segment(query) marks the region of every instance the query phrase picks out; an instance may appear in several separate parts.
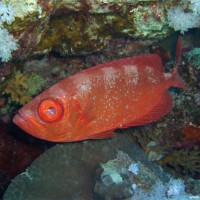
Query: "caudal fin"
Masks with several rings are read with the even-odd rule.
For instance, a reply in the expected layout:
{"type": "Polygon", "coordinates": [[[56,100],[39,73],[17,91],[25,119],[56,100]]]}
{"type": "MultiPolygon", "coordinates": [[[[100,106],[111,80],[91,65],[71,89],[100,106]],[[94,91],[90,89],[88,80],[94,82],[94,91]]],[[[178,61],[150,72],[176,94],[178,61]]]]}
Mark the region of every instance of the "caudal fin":
{"type": "Polygon", "coordinates": [[[178,38],[176,49],[176,57],[175,59],[176,63],[175,67],[171,70],[170,76],[171,76],[169,79],[170,85],[176,87],[181,88],[187,91],[189,90],[185,85],[185,84],[180,76],[178,72],[178,65],[180,61],[182,50],[182,39],[180,35],[178,38]]]}
{"type": "Polygon", "coordinates": [[[178,68],[176,65],[172,70],[170,74],[171,74],[170,80],[169,81],[171,86],[178,87],[178,88],[182,88],[182,89],[187,91],[190,90],[186,87],[184,82],[180,76],[178,72],[178,68]]]}

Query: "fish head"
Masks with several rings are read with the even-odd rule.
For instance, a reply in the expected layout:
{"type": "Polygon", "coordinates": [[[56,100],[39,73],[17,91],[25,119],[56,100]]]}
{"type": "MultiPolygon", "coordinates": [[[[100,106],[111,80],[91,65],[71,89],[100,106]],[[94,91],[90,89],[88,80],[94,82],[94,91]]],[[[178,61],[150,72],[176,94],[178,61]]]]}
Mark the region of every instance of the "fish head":
{"type": "Polygon", "coordinates": [[[14,123],[26,132],[30,134],[35,137],[49,141],[60,142],[71,140],[72,125],[69,121],[69,114],[70,102],[69,98],[64,95],[56,95],[52,94],[48,95],[44,92],[39,95],[33,99],[27,104],[22,107],[14,117],[13,120],[14,123]]]}

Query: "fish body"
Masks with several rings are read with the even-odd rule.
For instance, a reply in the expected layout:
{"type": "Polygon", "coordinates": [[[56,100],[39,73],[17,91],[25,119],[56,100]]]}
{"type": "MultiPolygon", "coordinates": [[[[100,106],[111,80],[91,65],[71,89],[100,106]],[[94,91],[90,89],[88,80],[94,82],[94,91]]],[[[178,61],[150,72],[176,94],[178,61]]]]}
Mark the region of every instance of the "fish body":
{"type": "Polygon", "coordinates": [[[59,82],[47,90],[40,94],[19,110],[19,114],[16,114],[13,121],[25,131],[36,137],[50,141],[61,142],[69,142],[90,139],[104,138],[114,136],[113,130],[120,128],[125,128],[133,126],[143,125],[158,120],[169,112],[172,107],[172,100],[168,90],[172,86],[186,89],[186,88],[177,71],[177,66],[170,73],[164,73],[162,62],[159,56],[152,54],[146,54],[146,55],[124,58],[101,64],[78,73],[59,82]]]}

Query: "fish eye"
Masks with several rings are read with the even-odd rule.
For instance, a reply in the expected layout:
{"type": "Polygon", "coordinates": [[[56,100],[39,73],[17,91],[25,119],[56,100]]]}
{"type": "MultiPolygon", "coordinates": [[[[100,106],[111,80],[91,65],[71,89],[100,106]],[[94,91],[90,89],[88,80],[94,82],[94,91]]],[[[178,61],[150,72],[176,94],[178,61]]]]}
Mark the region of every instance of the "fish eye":
{"type": "Polygon", "coordinates": [[[38,107],[38,115],[42,121],[47,122],[45,123],[50,123],[58,121],[62,118],[64,112],[62,104],[58,100],[52,99],[46,99],[42,100],[38,107]]]}

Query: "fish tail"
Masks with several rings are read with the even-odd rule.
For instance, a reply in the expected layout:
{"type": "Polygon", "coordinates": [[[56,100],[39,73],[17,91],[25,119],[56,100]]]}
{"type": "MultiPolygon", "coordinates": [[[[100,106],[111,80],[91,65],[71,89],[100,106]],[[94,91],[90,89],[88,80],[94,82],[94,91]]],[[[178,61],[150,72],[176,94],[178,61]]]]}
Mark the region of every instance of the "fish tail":
{"type": "Polygon", "coordinates": [[[170,81],[170,85],[176,87],[181,88],[186,91],[190,90],[186,87],[186,86],[184,82],[180,76],[178,72],[178,66],[176,65],[171,71],[171,77],[169,81],[170,81]]]}
{"type": "Polygon", "coordinates": [[[171,85],[179,88],[183,88],[182,89],[187,91],[190,90],[186,87],[184,82],[180,76],[178,72],[178,64],[179,64],[182,52],[182,39],[180,35],[178,38],[176,49],[176,57],[175,59],[176,63],[175,67],[171,70],[170,75],[171,73],[170,84],[171,85]]]}

